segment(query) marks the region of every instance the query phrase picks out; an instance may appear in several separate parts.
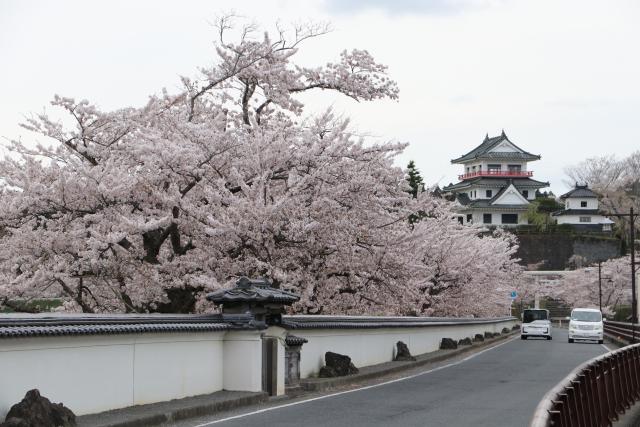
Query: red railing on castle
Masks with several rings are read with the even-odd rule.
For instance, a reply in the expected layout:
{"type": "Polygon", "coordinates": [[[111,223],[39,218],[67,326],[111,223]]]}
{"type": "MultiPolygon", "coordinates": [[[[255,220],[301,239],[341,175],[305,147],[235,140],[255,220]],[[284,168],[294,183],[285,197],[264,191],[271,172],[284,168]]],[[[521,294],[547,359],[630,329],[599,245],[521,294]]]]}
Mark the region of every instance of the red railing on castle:
{"type": "Polygon", "coordinates": [[[480,171],[472,172],[457,176],[460,180],[464,180],[477,177],[499,177],[524,178],[533,176],[533,171],[513,171],[491,170],[480,171]]]}

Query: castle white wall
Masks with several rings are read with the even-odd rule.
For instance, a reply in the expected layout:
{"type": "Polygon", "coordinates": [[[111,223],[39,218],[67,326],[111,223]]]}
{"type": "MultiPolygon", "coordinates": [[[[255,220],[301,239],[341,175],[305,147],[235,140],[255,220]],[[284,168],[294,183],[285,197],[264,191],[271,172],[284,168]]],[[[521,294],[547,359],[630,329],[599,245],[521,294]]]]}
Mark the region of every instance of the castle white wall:
{"type": "Polygon", "coordinates": [[[257,392],[262,390],[262,334],[278,338],[277,361],[277,393],[284,394],[284,337],[288,332],[306,338],[310,341],[302,346],[301,373],[303,378],[315,375],[323,364],[325,351],[333,351],[350,356],[358,368],[393,360],[397,341],[404,341],[415,355],[436,351],[442,338],[446,337],[458,340],[488,331],[499,332],[503,327],[512,328],[515,318],[475,324],[458,323],[399,328],[369,329],[313,329],[287,330],[273,326],[267,331],[247,330],[208,332],[151,333],[112,335],[41,336],[0,339],[0,419],[4,418],[12,405],[20,401],[28,390],[36,388],[53,402],[62,402],[77,415],[91,414],[131,406],[172,400],[224,390],[250,391],[257,392]]]}
{"type": "MultiPolygon", "coordinates": [[[[472,213],[473,219],[473,224],[483,224],[483,217],[484,213],[492,213],[492,220],[491,224],[485,224],[490,225],[500,226],[504,225],[508,226],[514,224],[502,224],[502,213],[514,213],[512,212],[487,212],[477,211],[472,213]]],[[[526,224],[528,223],[523,213],[518,213],[518,224],[526,224]]],[[[466,220],[466,213],[465,218],[466,220]]]]}
{"type": "Polygon", "coordinates": [[[487,332],[500,332],[504,327],[511,328],[515,323],[515,319],[496,323],[464,325],[416,327],[410,328],[364,329],[321,329],[299,330],[291,331],[297,336],[306,338],[309,342],[302,346],[300,368],[302,378],[316,376],[324,363],[324,354],[328,351],[348,355],[356,367],[362,367],[391,361],[395,355],[396,343],[401,340],[406,344],[413,355],[417,355],[432,352],[438,350],[442,338],[451,338],[457,340],[487,332]]]}
{"type": "Polygon", "coordinates": [[[597,198],[567,198],[565,201],[565,209],[578,209],[591,210],[598,209],[599,205],[597,198]],[[581,202],[587,202],[587,206],[582,208],[581,202]]]}
{"type": "Polygon", "coordinates": [[[557,224],[577,224],[581,225],[598,224],[611,224],[612,221],[603,216],[599,215],[588,215],[565,215],[557,216],[557,224]],[[591,222],[581,222],[580,219],[582,216],[591,218],[591,222]]]}
{"type": "MultiPolygon", "coordinates": [[[[215,392],[224,389],[223,373],[224,363],[224,332],[201,332],[197,333],[178,333],[78,336],[31,337],[3,339],[0,348],[0,420],[4,417],[12,405],[20,401],[28,390],[36,388],[45,396],[54,402],[62,402],[77,415],[93,413],[135,405],[162,401],[215,392]]],[[[241,358],[243,354],[237,354],[233,358],[241,358]]]]}
{"type": "Polygon", "coordinates": [[[508,171],[509,165],[520,165],[522,172],[529,170],[527,168],[528,163],[520,161],[505,162],[501,161],[476,161],[464,164],[463,165],[463,174],[474,172],[473,167],[476,166],[476,172],[489,170],[489,165],[500,165],[502,171],[508,171]]]}

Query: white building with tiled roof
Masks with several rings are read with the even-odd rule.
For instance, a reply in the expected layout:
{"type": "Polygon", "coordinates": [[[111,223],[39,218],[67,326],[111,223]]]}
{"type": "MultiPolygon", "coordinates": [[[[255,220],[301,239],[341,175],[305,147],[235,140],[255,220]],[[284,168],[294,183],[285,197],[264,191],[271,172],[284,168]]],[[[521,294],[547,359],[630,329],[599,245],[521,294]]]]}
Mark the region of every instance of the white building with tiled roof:
{"type": "Polygon", "coordinates": [[[535,199],[536,190],[550,186],[548,182],[543,182],[532,179],[533,173],[528,167],[528,163],[542,158],[517,147],[503,132],[500,136],[489,138],[488,134],[481,144],[470,152],[452,160],[451,164],[462,164],[463,172],[459,177],[460,182],[443,187],[444,192],[455,196],[460,215],[460,221],[465,224],[479,224],[509,226],[527,223],[525,214],[531,201],[535,199]]]}
{"type": "Polygon", "coordinates": [[[587,185],[580,185],[576,184],[575,188],[559,197],[565,202],[565,209],[552,213],[558,224],[569,224],[577,229],[608,232],[612,230],[612,225],[614,222],[602,214],[599,210],[599,195],[591,190],[587,185]]]}

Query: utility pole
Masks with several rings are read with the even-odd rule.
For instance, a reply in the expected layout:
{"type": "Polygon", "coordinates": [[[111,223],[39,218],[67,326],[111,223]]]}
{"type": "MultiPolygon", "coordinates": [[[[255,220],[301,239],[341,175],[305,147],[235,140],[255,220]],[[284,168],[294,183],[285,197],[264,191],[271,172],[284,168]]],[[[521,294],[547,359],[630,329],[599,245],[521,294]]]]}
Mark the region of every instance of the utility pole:
{"type": "Polygon", "coordinates": [[[638,322],[637,313],[636,278],[635,261],[635,219],[640,215],[636,213],[635,214],[632,206],[628,214],[606,214],[606,216],[625,217],[629,217],[630,223],[630,232],[629,234],[631,250],[631,274],[632,296],[632,312],[631,316],[632,330],[632,343],[635,343],[635,324],[638,322]]]}

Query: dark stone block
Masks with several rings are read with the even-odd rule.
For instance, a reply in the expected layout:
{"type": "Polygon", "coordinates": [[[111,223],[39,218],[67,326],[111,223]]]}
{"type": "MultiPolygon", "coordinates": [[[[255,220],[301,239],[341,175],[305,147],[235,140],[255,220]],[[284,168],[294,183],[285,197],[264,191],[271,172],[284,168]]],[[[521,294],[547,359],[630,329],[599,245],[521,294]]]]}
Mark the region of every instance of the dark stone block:
{"type": "Polygon", "coordinates": [[[494,334],[491,332],[485,332],[484,335],[485,338],[488,339],[493,338],[494,334]]]}
{"type": "Polygon", "coordinates": [[[458,341],[458,345],[472,345],[472,341],[471,338],[467,337],[458,341]]]}
{"type": "Polygon", "coordinates": [[[483,335],[481,334],[475,334],[473,342],[483,342],[485,340],[483,335]]]}
{"type": "Polygon", "coordinates": [[[407,345],[403,342],[402,341],[398,341],[396,345],[397,349],[397,353],[394,359],[394,361],[414,361],[417,359],[416,358],[412,356],[407,345]]]}
{"type": "Polygon", "coordinates": [[[75,414],[61,403],[53,403],[41,395],[36,388],[27,392],[22,401],[12,406],[7,415],[5,423],[0,424],[1,427],[20,427],[24,426],[35,427],[76,427],[76,421],[75,414]]]}
{"type": "Polygon", "coordinates": [[[518,330],[520,329],[520,325],[519,324],[515,324],[512,328],[512,330],[518,330]]]}
{"type": "Polygon", "coordinates": [[[325,366],[322,367],[319,373],[319,377],[326,378],[339,377],[358,373],[359,371],[353,364],[349,356],[331,352],[325,352],[325,366]]]}
{"type": "Polygon", "coordinates": [[[440,345],[440,349],[457,349],[458,346],[456,341],[452,339],[448,338],[443,338],[441,341],[440,345]]]}
{"type": "Polygon", "coordinates": [[[510,329],[506,327],[505,326],[502,330],[502,334],[506,334],[510,333],[510,329]]]}

